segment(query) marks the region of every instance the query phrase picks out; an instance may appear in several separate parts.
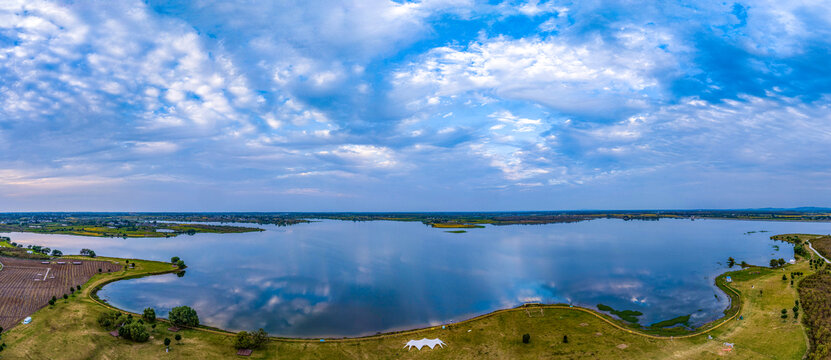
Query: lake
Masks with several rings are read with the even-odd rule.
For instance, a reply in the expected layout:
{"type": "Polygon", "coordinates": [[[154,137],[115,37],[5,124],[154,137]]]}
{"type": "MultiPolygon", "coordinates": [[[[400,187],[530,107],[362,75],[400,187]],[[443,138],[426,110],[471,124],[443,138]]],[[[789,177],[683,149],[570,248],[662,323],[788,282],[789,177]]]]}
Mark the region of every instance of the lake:
{"type": "Polygon", "coordinates": [[[354,222],[329,220],[283,227],[264,225],[267,231],[241,234],[200,234],[170,238],[120,239],[22,233],[8,235],[18,243],[43,245],[76,254],[82,248],[94,249],[99,255],[168,261],[173,255],[183,258],[189,266],[184,277],[171,274],[121,281],[105,286],[98,295],[117,307],[140,313],[146,307],[154,307],[162,317],[174,306],[188,305],[196,309],[203,324],[233,330],[250,330],[262,327],[273,335],[309,337],[364,335],[452,322],[527,302],[566,303],[593,308],[602,303],[616,308],[642,311],[642,325],[691,313],[694,326],[719,318],[730,300],[713,285],[715,276],[727,270],[727,257],[766,266],[771,258],[793,258],[792,245],[769,240],[769,236],[785,232],[831,233],[831,223],[701,220],[628,221],[605,219],[565,224],[491,226],[462,233],[450,233],[413,222],[354,222]]]}

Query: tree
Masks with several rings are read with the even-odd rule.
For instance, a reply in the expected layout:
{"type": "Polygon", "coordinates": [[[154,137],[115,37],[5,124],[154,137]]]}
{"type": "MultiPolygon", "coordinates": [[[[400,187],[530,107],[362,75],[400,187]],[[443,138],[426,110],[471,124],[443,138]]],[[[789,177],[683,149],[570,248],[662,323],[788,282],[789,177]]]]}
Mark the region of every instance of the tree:
{"type": "Polygon", "coordinates": [[[525,333],[527,334],[522,335],[522,342],[526,344],[528,344],[530,341],[530,334],[529,334],[525,333]]]}
{"type": "Polygon", "coordinates": [[[91,249],[88,255],[89,257],[94,258],[96,257],[96,253],[93,251],[91,249]]]}
{"type": "Polygon", "coordinates": [[[187,267],[184,261],[182,260],[178,260],[176,264],[179,269],[185,269],[187,267]]]}
{"type": "Polygon", "coordinates": [[[252,345],[253,348],[258,348],[264,344],[268,339],[268,335],[267,332],[263,329],[261,328],[254,332],[251,333],[252,345]]]}
{"type": "Polygon", "coordinates": [[[63,294],[63,299],[66,300],[68,299],[68,295],[67,294],[63,294]]]}
{"type": "Polygon", "coordinates": [[[174,264],[175,264],[181,259],[177,256],[175,256],[171,258],[171,263],[174,264]]]}
{"type": "Polygon", "coordinates": [[[771,259],[770,262],[770,267],[772,268],[776,268],[778,265],[778,261],[775,259],[771,259]]]}
{"type": "Polygon", "coordinates": [[[564,335],[563,339],[563,343],[568,343],[568,339],[567,335],[564,335]]]}
{"type": "Polygon", "coordinates": [[[180,334],[176,334],[175,337],[174,337],[178,344],[179,341],[181,341],[182,337],[180,334]]]}
{"type": "Polygon", "coordinates": [[[749,265],[746,261],[742,261],[740,265],[743,268],[749,267],[749,265]]]}
{"type": "Polygon", "coordinates": [[[781,317],[782,319],[786,319],[788,317],[787,313],[787,309],[782,309],[781,312],[781,317]]]}
{"type": "Polygon", "coordinates": [[[779,266],[783,266],[786,262],[783,258],[779,258],[777,261],[779,266]]]}
{"type": "Polygon", "coordinates": [[[53,249],[51,255],[54,256],[61,256],[63,255],[62,251],[61,251],[57,249],[53,249]]]}
{"type": "Polygon", "coordinates": [[[171,342],[172,341],[168,338],[165,338],[164,340],[164,344],[166,347],[170,347],[169,346],[171,342]]]}
{"type": "Polygon", "coordinates": [[[168,319],[175,325],[180,326],[197,326],[199,322],[198,316],[195,310],[187,306],[181,306],[177,307],[174,307],[169,313],[168,319]]]}
{"type": "Polygon", "coordinates": [[[728,259],[727,263],[729,268],[732,268],[736,263],[734,258],[732,257],[728,257],[728,259]]]}
{"type": "Polygon", "coordinates": [[[53,306],[55,304],[56,300],[53,298],[54,299],[50,299],[48,302],[50,306],[53,306]]]}
{"type": "Polygon", "coordinates": [[[787,280],[787,276],[783,274],[782,276],[782,280],[785,281],[787,280]]]}
{"type": "Polygon", "coordinates": [[[156,318],[156,316],[154,308],[145,308],[143,312],[142,318],[146,320],[147,322],[151,323],[155,322],[156,318]]]}

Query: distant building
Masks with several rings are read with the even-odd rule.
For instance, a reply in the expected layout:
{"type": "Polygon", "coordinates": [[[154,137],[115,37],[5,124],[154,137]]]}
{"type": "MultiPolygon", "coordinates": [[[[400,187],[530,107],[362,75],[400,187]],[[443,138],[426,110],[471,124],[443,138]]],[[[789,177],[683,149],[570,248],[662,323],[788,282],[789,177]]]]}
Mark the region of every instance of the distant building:
{"type": "Polygon", "coordinates": [[[795,264],[796,262],[796,260],[795,259],[792,259],[788,260],[788,263],[791,264],[795,264]]]}
{"type": "Polygon", "coordinates": [[[731,281],[732,283],[732,279],[731,276],[726,276],[726,282],[730,283],[731,281]]]}

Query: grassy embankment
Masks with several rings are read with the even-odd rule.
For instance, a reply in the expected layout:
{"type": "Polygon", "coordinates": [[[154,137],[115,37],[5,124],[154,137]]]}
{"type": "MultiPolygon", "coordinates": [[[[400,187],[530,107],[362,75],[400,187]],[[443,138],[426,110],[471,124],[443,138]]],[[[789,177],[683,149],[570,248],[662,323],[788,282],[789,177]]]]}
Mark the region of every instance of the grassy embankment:
{"type": "MultiPolygon", "coordinates": [[[[777,359],[801,358],[808,346],[801,324],[790,316],[781,320],[780,309],[791,309],[797,296],[795,288],[781,276],[793,272],[813,273],[806,260],[782,269],[773,269],[753,267],[728,273],[734,280],[731,284],[721,283],[741,295],[740,320],[730,314],[740,311],[738,304],[727,311],[727,321],[720,321],[705,327],[709,333],[671,339],[645,334],[607,316],[588,309],[564,306],[543,306],[543,317],[529,317],[524,309],[507,309],[449,326],[445,329],[437,327],[356,339],[330,339],[322,343],[317,340],[275,339],[254,353],[253,358],[351,358],[374,359],[449,358],[460,359],[501,358],[557,358],[698,359],[717,358],[722,353],[723,341],[737,344],[729,356],[742,359],[770,358],[777,359]],[[407,350],[402,348],[407,340],[424,338],[441,338],[448,346],[442,349],[407,350]],[[523,345],[521,338],[524,333],[531,334],[531,342],[523,345]],[[563,343],[563,335],[568,335],[568,343],[563,343]],[[707,334],[715,338],[708,341],[707,334]]],[[[80,295],[37,312],[31,325],[19,325],[3,336],[9,347],[3,354],[11,358],[58,358],[79,359],[96,358],[119,359],[145,358],[198,359],[235,358],[231,337],[220,331],[188,329],[179,332],[184,338],[181,344],[173,343],[171,353],[165,353],[162,339],[174,337],[165,330],[166,324],[158,325],[148,343],[134,343],[112,337],[96,323],[97,315],[108,309],[94,300],[90,293],[101,284],[123,278],[163,271],[172,271],[169,264],[136,260],[137,268],[112,275],[98,275],[89,281],[80,295]]]]}

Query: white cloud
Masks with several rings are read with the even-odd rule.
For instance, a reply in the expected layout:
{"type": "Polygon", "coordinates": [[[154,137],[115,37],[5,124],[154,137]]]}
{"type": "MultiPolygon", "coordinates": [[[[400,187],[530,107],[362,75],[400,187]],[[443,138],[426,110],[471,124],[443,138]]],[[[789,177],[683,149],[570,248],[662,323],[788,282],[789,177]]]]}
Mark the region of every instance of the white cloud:
{"type": "Polygon", "coordinates": [[[401,69],[393,75],[393,80],[401,97],[422,96],[428,100],[426,104],[437,104],[436,97],[448,97],[480,91],[490,91],[503,98],[533,101],[564,112],[605,116],[610,116],[623,109],[642,109],[663,91],[654,73],[673,67],[676,63],[669,54],[658,48],[660,42],[667,40],[668,35],[631,26],[616,33],[616,43],[610,43],[598,36],[579,44],[570,43],[557,37],[512,39],[498,37],[471,43],[464,48],[444,47],[433,49],[419,61],[401,69]]]}
{"type": "Polygon", "coordinates": [[[392,168],[399,164],[393,151],[389,148],[381,146],[357,144],[352,144],[348,145],[343,145],[332,151],[324,151],[317,153],[321,155],[333,155],[338,158],[359,166],[374,168],[392,168]]]}

